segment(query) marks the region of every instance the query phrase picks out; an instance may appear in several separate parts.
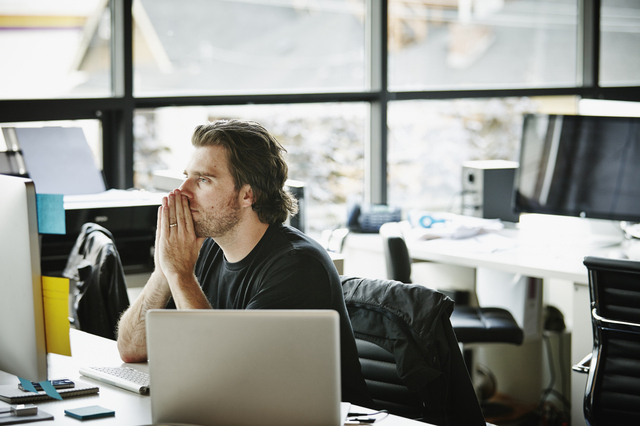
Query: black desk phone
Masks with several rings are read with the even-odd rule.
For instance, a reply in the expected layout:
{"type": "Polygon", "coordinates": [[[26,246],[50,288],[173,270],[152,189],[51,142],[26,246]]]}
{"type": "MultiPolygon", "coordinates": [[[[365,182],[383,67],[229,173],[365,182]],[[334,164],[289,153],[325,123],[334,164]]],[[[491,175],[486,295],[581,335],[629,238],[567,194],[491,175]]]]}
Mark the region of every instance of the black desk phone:
{"type": "Polygon", "coordinates": [[[392,206],[379,204],[362,205],[356,204],[349,209],[347,224],[349,231],[363,233],[378,233],[381,225],[388,222],[396,222],[401,221],[401,208],[392,206]]]}

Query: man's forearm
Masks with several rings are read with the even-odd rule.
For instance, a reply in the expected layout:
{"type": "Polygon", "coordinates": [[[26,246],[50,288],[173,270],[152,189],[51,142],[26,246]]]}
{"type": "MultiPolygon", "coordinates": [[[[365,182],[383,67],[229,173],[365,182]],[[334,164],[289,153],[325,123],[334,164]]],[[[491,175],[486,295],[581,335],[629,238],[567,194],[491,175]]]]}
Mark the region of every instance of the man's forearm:
{"type": "Polygon", "coordinates": [[[154,272],[140,295],[136,300],[124,313],[119,321],[117,346],[121,357],[124,362],[145,362],[147,358],[146,335],[146,312],[150,309],[159,309],[165,307],[171,294],[165,277],[160,273],[154,272]]]}
{"type": "Polygon", "coordinates": [[[195,276],[192,274],[190,275],[169,277],[169,284],[173,298],[176,304],[177,309],[211,309],[211,306],[207,298],[204,294],[195,276]]]}

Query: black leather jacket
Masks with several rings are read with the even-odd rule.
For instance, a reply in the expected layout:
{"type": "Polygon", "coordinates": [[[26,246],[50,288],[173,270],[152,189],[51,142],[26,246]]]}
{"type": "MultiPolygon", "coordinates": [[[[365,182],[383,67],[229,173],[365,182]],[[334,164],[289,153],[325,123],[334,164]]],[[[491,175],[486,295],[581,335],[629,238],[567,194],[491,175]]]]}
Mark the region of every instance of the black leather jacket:
{"type": "Polygon", "coordinates": [[[122,313],[129,305],[124,272],[112,235],[108,230],[94,223],[87,223],[83,226],[69,257],[62,275],[76,282],[76,288],[74,292],[73,315],[76,327],[87,332],[115,340],[117,323],[122,313]]]}
{"type": "Polygon", "coordinates": [[[356,338],[368,341],[384,348],[394,356],[398,374],[407,388],[412,392],[418,393],[423,401],[424,411],[423,420],[437,425],[482,425],[486,424],[449,319],[453,309],[454,302],[443,294],[419,285],[404,284],[396,281],[367,279],[342,276],[343,292],[356,338]]]}

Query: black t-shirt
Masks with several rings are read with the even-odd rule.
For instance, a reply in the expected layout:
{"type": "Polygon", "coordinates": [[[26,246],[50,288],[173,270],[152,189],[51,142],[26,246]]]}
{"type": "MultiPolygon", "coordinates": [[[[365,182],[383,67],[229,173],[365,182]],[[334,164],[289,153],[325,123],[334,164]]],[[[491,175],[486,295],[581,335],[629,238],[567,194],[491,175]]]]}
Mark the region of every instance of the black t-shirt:
{"type": "Polygon", "coordinates": [[[342,390],[342,400],[364,406],[372,406],[362,375],[353,333],[344,300],[339,276],[327,252],[319,244],[296,229],[283,225],[271,225],[260,241],[247,257],[236,263],[227,262],[221,249],[211,238],[204,241],[195,268],[195,273],[204,293],[214,309],[332,309],[338,312],[340,317],[342,390]]]}

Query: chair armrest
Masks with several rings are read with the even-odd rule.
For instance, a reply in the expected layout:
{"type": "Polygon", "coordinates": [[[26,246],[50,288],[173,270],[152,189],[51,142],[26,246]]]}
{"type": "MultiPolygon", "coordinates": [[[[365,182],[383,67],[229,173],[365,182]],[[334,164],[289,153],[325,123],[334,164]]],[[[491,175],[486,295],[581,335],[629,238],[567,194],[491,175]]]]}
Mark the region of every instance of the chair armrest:
{"type": "Polygon", "coordinates": [[[592,354],[590,353],[582,359],[579,363],[573,366],[572,365],[572,370],[576,372],[587,374],[589,373],[591,360],[592,358],[592,354]]]}

